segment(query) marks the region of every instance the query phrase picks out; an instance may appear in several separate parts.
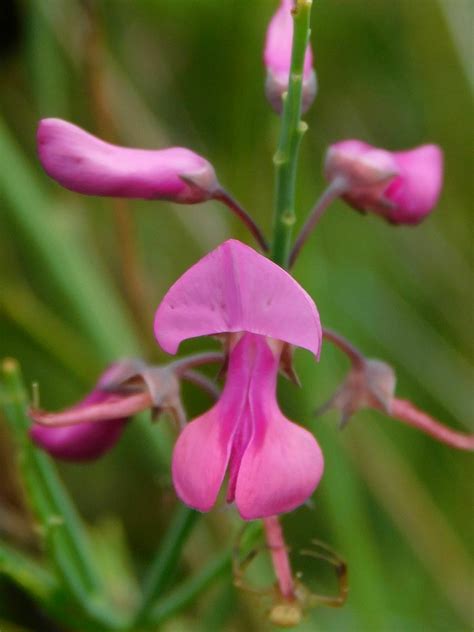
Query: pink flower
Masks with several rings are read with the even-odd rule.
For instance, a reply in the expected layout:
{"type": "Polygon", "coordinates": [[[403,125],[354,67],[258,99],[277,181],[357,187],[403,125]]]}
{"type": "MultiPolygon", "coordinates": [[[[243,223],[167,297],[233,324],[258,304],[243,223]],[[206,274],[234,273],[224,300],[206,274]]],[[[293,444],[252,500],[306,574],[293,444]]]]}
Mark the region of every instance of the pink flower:
{"type": "Polygon", "coordinates": [[[318,357],[321,341],[321,330],[318,313],[312,299],[283,269],[238,241],[229,240],[194,265],[169,290],[158,309],[155,320],[155,334],[160,345],[170,353],[175,353],[182,340],[203,335],[228,333],[229,357],[226,382],[222,395],[213,408],[188,424],[180,435],[174,450],[172,467],[174,484],[179,497],[190,506],[206,512],[214,505],[225,475],[229,470],[228,501],[234,501],[243,519],[254,519],[290,511],[305,501],[315,489],[323,473],[323,457],[317,442],[309,432],[286,419],[279,409],[275,391],[281,353],[285,342],[306,348],[318,357]]]}
{"type": "MultiPolygon", "coordinates": [[[[264,64],[267,70],[267,76],[265,88],[267,98],[273,109],[280,114],[282,110],[282,96],[288,89],[292,49],[293,25],[292,10],[294,6],[294,0],[282,0],[279,7],[270,22],[267,31],[264,52],[264,64]]],[[[309,44],[305,55],[303,75],[303,89],[302,112],[308,111],[316,95],[317,87],[316,75],[313,69],[313,59],[311,47],[309,44]]]]}
{"type": "Polygon", "coordinates": [[[193,204],[209,199],[218,187],[215,171],[208,161],[188,149],[177,147],[159,150],[129,149],[107,143],[88,133],[76,126],[60,119],[42,119],[39,125],[37,137],[39,155],[43,167],[48,175],[65,187],[73,191],[89,195],[168,200],[180,203],[193,204]]]}
{"type": "Polygon", "coordinates": [[[392,152],[376,148],[357,140],[349,140],[337,143],[329,147],[325,162],[325,176],[331,183],[337,179],[343,190],[342,196],[353,207],[362,211],[373,211],[393,224],[417,224],[430,212],[437,203],[441,190],[443,175],[443,157],[440,148],[435,145],[424,145],[404,152],[392,152]]]}
{"type": "Polygon", "coordinates": [[[179,382],[175,375],[166,368],[148,367],[140,360],[124,360],[109,367],[100,378],[93,390],[80,402],[61,412],[51,413],[36,409],[30,409],[30,416],[34,422],[30,430],[30,436],[37,445],[58,459],[81,462],[96,459],[112,449],[120,438],[125,426],[132,416],[146,409],[152,409],[156,414],[165,409],[180,416],[181,408],[179,397],[179,382]]]}

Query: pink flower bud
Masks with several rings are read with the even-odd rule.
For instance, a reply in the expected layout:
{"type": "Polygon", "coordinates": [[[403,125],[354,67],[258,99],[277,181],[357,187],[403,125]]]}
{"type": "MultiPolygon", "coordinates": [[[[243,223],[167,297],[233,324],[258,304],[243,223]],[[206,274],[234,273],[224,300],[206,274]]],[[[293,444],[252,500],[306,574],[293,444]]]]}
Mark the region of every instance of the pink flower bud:
{"type": "Polygon", "coordinates": [[[39,156],[43,167],[48,175],[65,187],[73,191],[88,195],[168,200],[179,203],[191,204],[201,202],[210,198],[218,187],[215,171],[208,161],[188,149],[177,147],[159,150],[129,149],[106,143],[76,126],[60,119],[42,119],[39,126],[37,136],[39,156]]]}
{"type": "MultiPolygon", "coordinates": [[[[267,70],[267,75],[265,87],[266,96],[271,106],[280,115],[283,108],[282,97],[284,93],[288,91],[288,87],[291,62],[293,27],[292,11],[294,4],[293,0],[282,0],[278,9],[271,19],[267,30],[264,54],[264,63],[267,70]]],[[[317,92],[317,78],[312,65],[313,61],[311,46],[308,45],[305,56],[303,75],[303,88],[302,111],[306,112],[312,104],[317,92]]]]}
{"type": "Polygon", "coordinates": [[[127,424],[134,415],[145,410],[151,410],[154,418],[158,417],[162,412],[168,413],[180,423],[184,424],[185,415],[180,398],[180,384],[178,376],[169,367],[149,366],[140,360],[126,359],[114,364],[106,370],[90,393],[81,401],[62,411],[52,412],[36,409],[30,409],[30,416],[33,421],[30,431],[31,438],[35,444],[56,458],[68,461],[79,462],[97,459],[112,449],[120,438],[127,424]]]}
{"type": "Polygon", "coordinates": [[[338,179],[343,190],[342,197],[353,207],[362,211],[372,211],[380,215],[393,224],[417,224],[430,213],[438,200],[443,180],[443,156],[440,148],[435,145],[424,145],[404,152],[392,152],[376,148],[357,140],[349,140],[337,143],[329,147],[325,161],[325,176],[331,183],[338,179]]]}

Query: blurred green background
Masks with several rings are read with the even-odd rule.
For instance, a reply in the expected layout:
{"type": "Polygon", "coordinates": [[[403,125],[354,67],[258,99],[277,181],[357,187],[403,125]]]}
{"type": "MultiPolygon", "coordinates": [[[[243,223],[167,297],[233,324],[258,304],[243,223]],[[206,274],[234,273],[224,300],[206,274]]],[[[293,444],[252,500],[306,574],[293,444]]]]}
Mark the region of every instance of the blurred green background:
{"type": "MultiPolygon", "coordinates": [[[[280,122],[264,101],[261,57],[265,27],[277,3],[269,0],[90,0],[2,0],[0,28],[0,355],[18,358],[28,383],[39,381],[42,406],[55,410],[81,397],[108,361],[127,354],[163,359],[152,337],[153,312],[166,289],[187,267],[230,235],[249,241],[244,229],[215,203],[187,208],[153,202],[120,203],[83,197],[61,189],[42,172],[35,154],[35,130],[39,117],[60,116],[112,141],[135,146],[185,145],[211,159],[223,184],[270,230],[273,186],[272,160],[280,122]]],[[[402,149],[426,142],[440,143],[446,153],[445,187],[436,212],[418,228],[393,227],[336,203],[317,229],[294,272],[317,302],[324,324],[338,330],[370,355],[390,362],[398,373],[398,393],[456,428],[473,431],[473,284],[472,154],[473,8],[469,0],[319,0],[314,3],[312,38],[320,87],[318,98],[306,118],[310,127],[301,150],[298,200],[299,224],[322,188],[321,161],[328,143],[354,137],[385,148],[402,149]]],[[[346,360],[326,344],[318,367],[307,353],[298,351],[297,364],[304,389],[280,383],[280,402],[287,415],[313,429],[326,455],[326,472],[312,503],[283,519],[296,565],[310,585],[324,593],[337,589],[326,568],[296,555],[315,536],[329,543],[349,562],[350,598],[343,610],[314,610],[299,629],[338,631],[452,631],[473,629],[473,459],[375,413],[360,412],[344,432],[338,432],[335,413],[316,420],[312,413],[333,391],[347,368],[346,360]]],[[[140,577],[168,522],[175,498],[170,482],[165,419],[154,429],[161,458],[137,426],[130,426],[118,448],[100,462],[89,466],[59,466],[87,522],[117,531],[120,523],[132,553],[129,564],[140,577]]],[[[268,630],[264,606],[231,588],[231,576],[221,580],[187,611],[167,624],[167,630],[268,630]]],[[[21,505],[8,434],[0,419],[0,536],[34,549],[21,505]]],[[[217,509],[199,524],[187,547],[178,576],[189,575],[232,541],[233,512],[217,509]]],[[[40,630],[57,630],[32,607],[26,597],[5,582],[0,583],[0,628],[40,630]]],[[[210,405],[208,400],[191,388],[184,391],[190,417],[210,405]]],[[[183,350],[207,348],[209,341],[189,342],[183,350]]]]}

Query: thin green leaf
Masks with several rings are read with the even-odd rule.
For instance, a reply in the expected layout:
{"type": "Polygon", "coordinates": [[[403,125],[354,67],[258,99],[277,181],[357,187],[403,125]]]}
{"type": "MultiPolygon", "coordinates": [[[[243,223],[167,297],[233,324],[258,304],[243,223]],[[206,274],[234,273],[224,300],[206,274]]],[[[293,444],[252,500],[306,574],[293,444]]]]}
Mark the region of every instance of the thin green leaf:
{"type": "Polygon", "coordinates": [[[160,597],[162,592],[166,589],[181,556],[182,549],[194,526],[200,514],[180,503],[167,530],[165,537],[160,546],[145,581],[144,594],[137,618],[137,623],[147,619],[149,607],[160,597]]]}
{"type": "Polygon", "coordinates": [[[34,446],[28,436],[30,421],[27,415],[27,400],[18,365],[13,359],[7,359],[2,362],[0,377],[0,404],[13,435],[18,445],[20,470],[29,502],[38,521],[41,534],[48,555],[64,587],[72,598],[88,616],[97,620],[107,629],[119,628],[123,622],[113,613],[107,610],[103,603],[103,592],[101,579],[84,529],[75,508],[60,481],[49,457],[34,446]]]}
{"type": "MultiPolygon", "coordinates": [[[[195,601],[197,597],[223,575],[232,573],[232,558],[233,550],[229,548],[210,562],[197,575],[186,581],[168,596],[157,603],[149,612],[145,625],[153,627],[161,624],[175,614],[183,610],[195,601]]],[[[262,530],[260,521],[256,521],[249,524],[242,538],[241,546],[244,552],[250,550],[260,535],[262,530]]]]}
{"type": "Polygon", "coordinates": [[[9,214],[9,218],[22,232],[25,238],[37,251],[45,271],[74,309],[91,341],[104,359],[112,359],[118,355],[136,353],[138,344],[121,302],[113,288],[106,278],[99,263],[92,258],[92,253],[84,251],[75,234],[60,229],[57,223],[51,221],[51,202],[39,184],[33,171],[27,163],[5,124],[0,118],[0,191],[8,202],[0,207],[9,214]]]}

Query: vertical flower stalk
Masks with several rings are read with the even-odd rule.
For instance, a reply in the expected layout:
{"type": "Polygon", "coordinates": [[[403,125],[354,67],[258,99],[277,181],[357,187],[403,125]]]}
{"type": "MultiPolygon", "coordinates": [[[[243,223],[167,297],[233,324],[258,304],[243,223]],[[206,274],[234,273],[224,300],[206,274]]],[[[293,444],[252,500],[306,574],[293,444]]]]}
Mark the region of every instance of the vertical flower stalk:
{"type": "MultiPolygon", "coordinates": [[[[273,261],[284,268],[288,267],[292,233],[295,220],[295,196],[296,176],[299,147],[307,126],[301,119],[303,95],[303,78],[305,59],[310,33],[310,21],[312,0],[295,0],[295,5],[292,11],[293,29],[292,52],[287,94],[283,96],[283,112],[278,147],[273,159],[275,167],[275,204],[272,242],[270,255],[273,261]]],[[[274,570],[282,596],[291,601],[294,597],[294,584],[290,562],[284,542],[282,530],[277,515],[263,519],[268,544],[270,548],[274,570]]]]}
{"type": "Polygon", "coordinates": [[[300,141],[307,128],[306,124],[301,120],[304,60],[310,33],[310,20],[312,0],[295,0],[295,5],[292,12],[294,22],[291,67],[287,94],[284,100],[281,129],[278,147],[274,160],[276,175],[276,192],[271,259],[283,267],[287,267],[292,232],[295,221],[295,210],[294,205],[297,163],[300,141]]]}

